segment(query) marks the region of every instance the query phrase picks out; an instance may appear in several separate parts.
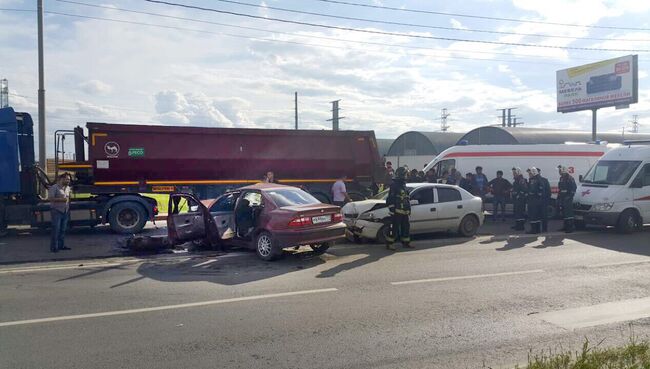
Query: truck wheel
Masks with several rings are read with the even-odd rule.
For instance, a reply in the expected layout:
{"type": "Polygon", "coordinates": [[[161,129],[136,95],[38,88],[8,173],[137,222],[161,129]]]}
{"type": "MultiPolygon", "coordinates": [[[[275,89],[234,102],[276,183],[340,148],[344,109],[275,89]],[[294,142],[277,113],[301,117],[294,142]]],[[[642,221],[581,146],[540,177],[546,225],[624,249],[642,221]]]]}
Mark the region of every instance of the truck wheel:
{"type": "Polygon", "coordinates": [[[616,228],[619,233],[630,233],[637,229],[639,222],[635,213],[633,210],[628,209],[621,214],[617,223],[616,228]]]}
{"type": "Polygon", "coordinates": [[[477,231],[479,226],[479,222],[477,218],[473,215],[466,215],[462,220],[459,226],[458,233],[462,236],[467,237],[471,237],[475,235],[477,231]]]}
{"type": "Polygon", "coordinates": [[[323,254],[331,247],[332,243],[328,242],[327,242],[319,244],[311,245],[310,246],[313,251],[315,255],[321,255],[323,254]]]}
{"type": "Polygon", "coordinates": [[[255,239],[255,250],[259,258],[266,261],[272,261],[278,258],[281,254],[282,250],[278,248],[277,244],[273,237],[269,232],[264,231],[259,233],[255,239]]]}
{"type": "Polygon", "coordinates": [[[145,226],[147,219],[145,209],[140,204],[133,202],[122,202],[113,206],[110,210],[108,217],[111,228],[114,232],[122,234],[132,234],[139,233],[145,226]]]}

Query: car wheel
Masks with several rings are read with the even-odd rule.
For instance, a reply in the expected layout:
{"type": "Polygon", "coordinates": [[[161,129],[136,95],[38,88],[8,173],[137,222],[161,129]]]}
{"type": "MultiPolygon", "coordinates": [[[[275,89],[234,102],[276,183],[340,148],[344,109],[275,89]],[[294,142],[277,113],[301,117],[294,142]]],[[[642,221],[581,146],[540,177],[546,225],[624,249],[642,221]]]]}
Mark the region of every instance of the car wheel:
{"type": "Polygon", "coordinates": [[[354,243],[357,244],[362,244],[364,243],[364,239],[361,236],[355,235],[354,234],[353,239],[354,243]]]}
{"type": "Polygon", "coordinates": [[[277,259],[280,253],[273,237],[269,232],[263,231],[256,236],[255,243],[255,249],[258,256],[263,260],[267,261],[271,261],[277,259]]]}
{"type": "Polygon", "coordinates": [[[470,237],[474,236],[477,232],[479,225],[478,219],[473,215],[466,215],[462,220],[459,226],[458,233],[465,237],[470,237]]]}
{"type": "Polygon", "coordinates": [[[122,234],[132,234],[139,233],[144,227],[147,221],[146,211],[140,204],[133,202],[121,202],[111,207],[108,218],[111,228],[114,232],[122,234]]]}
{"type": "Polygon", "coordinates": [[[636,215],[633,210],[628,209],[621,214],[617,223],[616,228],[619,233],[630,233],[638,228],[638,220],[636,215]]]}
{"type": "Polygon", "coordinates": [[[329,242],[325,242],[325,243],[310,245],[311,248],[315,254],[319,255],[323,254],[330,248],[332,244],[329,242]]]}
{"type": "Polygon", "coordinates": [[[388,234],[390,225],[385,225],[381,227],[378,232],[376,238],[377,243],[381,244],[385,244],[387,241],[388,234]]]}

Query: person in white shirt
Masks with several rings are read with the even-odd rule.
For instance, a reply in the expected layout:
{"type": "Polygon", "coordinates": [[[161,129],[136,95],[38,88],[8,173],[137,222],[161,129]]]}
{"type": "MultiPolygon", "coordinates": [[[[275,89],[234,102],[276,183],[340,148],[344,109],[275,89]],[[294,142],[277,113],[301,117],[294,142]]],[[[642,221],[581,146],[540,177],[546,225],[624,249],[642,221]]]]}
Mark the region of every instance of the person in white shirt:
{"type": "Polygon", "coordinates": [[[332,192],[332,196],[333,204],[342,207],[347,202],[351,201],[346,189],[345,182],[347,177],[344,175],[337,180],[333,185],[331,190],[332,192]]]}
{"type": "Polygon", "coordinates": [[[61,250],[70,250],[70,248],[65,246],[64,241],[65,234],[69,217],[70,187],[71,177],[69,173],[64,173],[58,177],[57,183],[50,187],[48,191],[48,199],[50,203],[52,224],[52,236],[50,246],[50,250],[53,252],[57,252],[61,250]]]}

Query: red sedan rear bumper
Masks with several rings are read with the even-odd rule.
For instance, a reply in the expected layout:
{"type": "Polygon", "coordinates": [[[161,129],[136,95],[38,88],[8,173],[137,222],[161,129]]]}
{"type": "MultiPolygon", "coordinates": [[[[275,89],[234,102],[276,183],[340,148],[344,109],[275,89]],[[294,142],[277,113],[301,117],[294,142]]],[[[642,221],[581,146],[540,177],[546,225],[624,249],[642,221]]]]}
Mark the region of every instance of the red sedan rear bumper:
{"type": "Polygon", "coordinates": [[[285,231],[274,231],[273,235],[280,247],[283,248],[305,245],[316,244],[340,240],[345,238],[346,225],[342,222],[325,227],[313,229],[300,229],[285,231]]]}

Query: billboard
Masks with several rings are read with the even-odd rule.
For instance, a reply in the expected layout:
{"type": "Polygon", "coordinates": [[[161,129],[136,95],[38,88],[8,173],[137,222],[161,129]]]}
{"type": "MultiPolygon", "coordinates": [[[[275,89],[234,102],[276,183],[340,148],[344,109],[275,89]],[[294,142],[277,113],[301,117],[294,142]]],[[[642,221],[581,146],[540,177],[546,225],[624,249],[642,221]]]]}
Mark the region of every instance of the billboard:
{"type": "Polygon", "coordinates": [[[629,55],[623,57],[607,60],[585,65],[557,71],[557,111],[563,113],[607,107],[629,105],[638,101],[638,74],[637,55],[629,55]]]}

